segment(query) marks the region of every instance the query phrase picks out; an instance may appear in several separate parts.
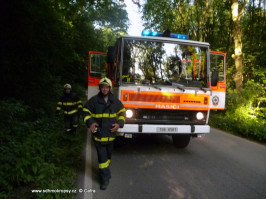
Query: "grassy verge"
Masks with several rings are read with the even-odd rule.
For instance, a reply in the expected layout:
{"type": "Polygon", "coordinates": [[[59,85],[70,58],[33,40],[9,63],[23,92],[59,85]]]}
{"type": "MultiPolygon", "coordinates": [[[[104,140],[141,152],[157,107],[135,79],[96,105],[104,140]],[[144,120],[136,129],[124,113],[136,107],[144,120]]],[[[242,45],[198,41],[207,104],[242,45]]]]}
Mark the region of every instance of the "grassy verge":
{"type": "Polygon", "coordinates": [[[251,81],[246,83],[245,88],[237,90],[228,89],[226,96],[226,111],[211,111],[209,124],[212,126],[250,139],[266,144],[266,99],[265,97],[266,93],[264,85],[260,84],[251,81]]]}
{"type": "Polygon", "coordinates": [[[68,136],[64,134],[63,125],[63,120],[52,117],[45,117],[34,120],[34,116],[37,111],[32,111],[29,107],[20,102],[12,101],[0,101],[0,110],[1,114],[0,125],[1,130],[0,135],[0,159],[1,163],[0,168],[0,183],[1,189],[0,194],[0,198],[72,198],[76,193],[68,194],[60,192],[56,193],[33,193],[32,190],[71,190],[75,189],[75,182],[77,170],[80,163],[81,151],[85,144],[86,129],[84,125],[80,126],[76,136],[68,136]]]}
{"type": "Polygon", "coordinates": [[[231,133],[262,143],[266,144],[266,125],[265,120],[262,119],[258,120],[255,118],[248,118],[242,117],[236,112],[213,111],[212,111],[211,111],[209,124],[212,126],[231,133]]]}

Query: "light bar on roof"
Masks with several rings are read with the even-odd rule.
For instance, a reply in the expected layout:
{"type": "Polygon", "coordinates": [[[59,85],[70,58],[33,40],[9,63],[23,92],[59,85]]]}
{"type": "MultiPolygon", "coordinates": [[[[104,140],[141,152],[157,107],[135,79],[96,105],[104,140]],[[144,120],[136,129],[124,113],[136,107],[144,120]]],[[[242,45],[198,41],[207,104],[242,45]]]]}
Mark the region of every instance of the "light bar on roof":
{"type": "MultiPolygon", "coordinates": [[[[163,33],[161,32],[147,30],[143,30],[141,35],[144,36],[151,36],[158,37],[163,36],[163,33]]],[[[187,35],[182,34],[170,33],[170,37],[172,38],[183,39],[189,39],[189,36],[187,35]]]]}
{"type": "Polygon", "coordinates": [[[145,36],[150,36],[151,35],[151,31],[147,30],[143,30],[145,31],[142,31],[142,35],[145,36]]]}
{"type": "Polygon", "coordinates": [[[189,39],[188,35],[181,34],[177,34],[171,33],[170,36],[172,38],[185,39],[189,39]]]}

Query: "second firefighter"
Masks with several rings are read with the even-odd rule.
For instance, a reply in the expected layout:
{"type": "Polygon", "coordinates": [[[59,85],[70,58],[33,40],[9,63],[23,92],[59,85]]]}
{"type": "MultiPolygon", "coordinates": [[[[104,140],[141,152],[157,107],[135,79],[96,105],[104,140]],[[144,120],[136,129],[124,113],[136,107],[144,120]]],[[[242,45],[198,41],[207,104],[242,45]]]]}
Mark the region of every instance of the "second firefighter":
{"type": "Polygon", "coordinates": [[[63,109],[64,113],[65,132],[68,134],[72,134],[76,133],[76,130],[78,126],[79,119],[79,115],[82,111],[82,103],[78,96],[76,94],[72,93],[72,89],[70,84],[65,84],[64,87],[64,92],[62,96],[60,98],[56,108],[56,114],[58,115],[61,109],[63,109]]]}

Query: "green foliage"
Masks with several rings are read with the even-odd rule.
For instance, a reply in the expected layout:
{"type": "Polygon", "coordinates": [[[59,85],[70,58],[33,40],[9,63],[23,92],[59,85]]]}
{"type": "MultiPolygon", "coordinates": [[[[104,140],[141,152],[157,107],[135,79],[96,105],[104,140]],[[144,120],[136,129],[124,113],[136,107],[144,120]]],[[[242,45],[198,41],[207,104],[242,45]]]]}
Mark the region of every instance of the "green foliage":
{"type": "Polygon", "coordinates": [[[241,113],[236,113],[232,115],[228,114],[224,115],[220,113],[214,113],[214,111],[212,111],[210,119],[210,124],[215,127],[219,128],[223,130],[231,132],[238,135],[258,141],[265,144],[266,142],[266,133],[265,124],[266,126],[265,120],[262,122],[258,123],[257,120],[251,119],[244,119],[241,117],[241,113]]]}
{"type": "Polygon", "coordinates": [[[71,189],[75,188],[74,183],[75,176],[81,150],[84,144],[84,134],[87,132],[82,127],[77,136],[73,137],[64,135],[62,121],[54,118],[42,118],[31,120],[31,114],[35,111],[21,102],[13,100],[0,100],[1,121],[0,126],[0,159],[1,163],[0,168],[0,188],[1,186],[0,198],[71,198],[71,195],[58,193],[30,193],[34,189],[71,189]],[[25,187],[28,189],[23,193],[20,191],[25,187]]]}
{"type": "Polygon", "coordinates": [[[120,2],[106,1],[78,1],[30,0],[26,1],[16,0],[11,1],[7,0],[2,0],[0,10],[0,26],[1,24],[0,39],[1,44],[0,55],[1,72],[0,75],[0,86],[1,92],[0,97],[12,97],[18,99],[35,108],[41,107],[45,110],[52,110],[46,103],[53,101],[55,97],[60,93],[59,86],[67,82],[74,84],[86,86],[87,82],[87,74],[88,50],[97,50],[106,52],[110,41],[108,37],[112,34],[118,37],[118,34],[127,30],[127,15],[124,3],[120,2]],[[107,25],[112,31],[107,34],[104,27],[98,25],[107,25]]]}
{"type": "Polygon", "coordinates": [[[82,138],[86,132],[84,128],[76,138],[70,138],[63,135],[62,121],[53,117],[58,99],[62,92],[62,86],[66,83],[70,83],[80,98],[85,99],[84,89],[87,88],[87,67],[89,50],[107,51],[109,43],[116,39],[121,32],[125,32],[127,28],[127,15],[124,3],[119,1],[104,1],[82,0],[76,1],[54,0],[29,0],[25,1],[17,0],[2,0],[0,8],[0,41],[1,45],[0,52],[0,99],[0,162],[0,198],[71,198],[70,195],[42,193],[34,194],[29,191],[33,189],[74,189],[73,180],[75,176],[76,163],[84,140],[82,138]],[[107,29],[98,25],[107,26],[107,29]]]}
{"type": "Polygon", "coordinates": [[[146,2],[143,6],[143,14],[144,24],[145,28],[148,28],[161,31],[168,29],[175,33],[179,33],[188,34],[192,40],[202,41],[206,41],[210,43],[212,49],[223,51],[227,50],[232,41],[230,38],[230,30],[231,26],[230,21],[231,14],[230,13],[230,3],[227,1],[213,0],[215,1],[169,1],[151,0],[146,2]],[[225,35],[229,37],[221,37],[221,35],[225,35]]]}
{"type": "Polygon", "coordinates": [[[253,139],[261,142],[266,143],[266,108],[266,99],[264,98],[265,94],[265,88],[261,85],[257,83],[252,82],[248,82],[245,87],[245,89],[238,90],[229,90],[227,94],[226,105],[226,111],[212,112],[210,116],[210,124],[216,127],[253,139]]]}
{"type": "Polygon", "coordinates": [[[98,47],[100,48],[98,49],[108,49],[109,46],[113,46],[118,38],[122,35],[123,35],[127,34],[123,31],[116,31],[111,28],[103,27],[105,28],[103,28],[99,30],[97,30],[97,34],[101,40],[103,42],[99,43],[102,45],[98,47]]]}
{"type": "Polygon", "coordinates": [[[82,140],[86,130],[73,139],[63,135],[62,121],[53,117],[57,101],[62,92],[62,86],[66,83],[70,83],[80,98],[85,99],[84,89],[87,88],[87,74],[88,50],[106,51],[109,43],[116,39],[121,32],[125,32],[127,28],[127,15],[124,3],[119,1],[104,1],[82,0],[77,1],[53,0],[29,0],[25,1],[17,0],[2,0],[0,8],[0,41],[1,45],[0,52],[0,99],[0,159],[1,163],[0,168],[0,198],[71,198],[71,196],[55,193],[31,193],[30,189],[73,189],[76,165],[80,150],[83,144],[82,140]],[[98,25],[108,26],[108,29],[104,28],[98,25]]]}
{"type": "Polygon", "coordinates": [[[243,42],[244,62],[245,66],[244,71],[244,84],[251,81],[258,84],[266,86],[266,30],[266,26],[265,3],[266,2],[257,4],[253,1],[250,1],[246,7],[246,13],[243,17],[242,23],[243,35],[243,42]]]}

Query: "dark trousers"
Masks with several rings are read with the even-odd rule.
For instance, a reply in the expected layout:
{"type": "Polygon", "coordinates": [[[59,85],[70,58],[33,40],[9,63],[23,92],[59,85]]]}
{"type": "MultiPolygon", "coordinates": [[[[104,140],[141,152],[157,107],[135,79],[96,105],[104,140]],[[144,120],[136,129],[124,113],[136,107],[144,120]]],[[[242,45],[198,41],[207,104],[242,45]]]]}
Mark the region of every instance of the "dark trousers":
{"type": "Polygon", "coordinates": [[[71,134],[71,133],[75,133],[76,130],[78,126],[79,118],[79,116],[76,112],[75,114],[69,115],[65,115],[64,118],[65,128],[65,132],[71,134]]]}
{"type": "Polygon", "coordinates": [[[110,165],[112,152],[113,150],[114,142],[103,143],[95,141],[94,142],[95,146],[97,151],[99,168],[100,182],[103,183],[106,181],[108,181],[111,177],[110,165]]]}

